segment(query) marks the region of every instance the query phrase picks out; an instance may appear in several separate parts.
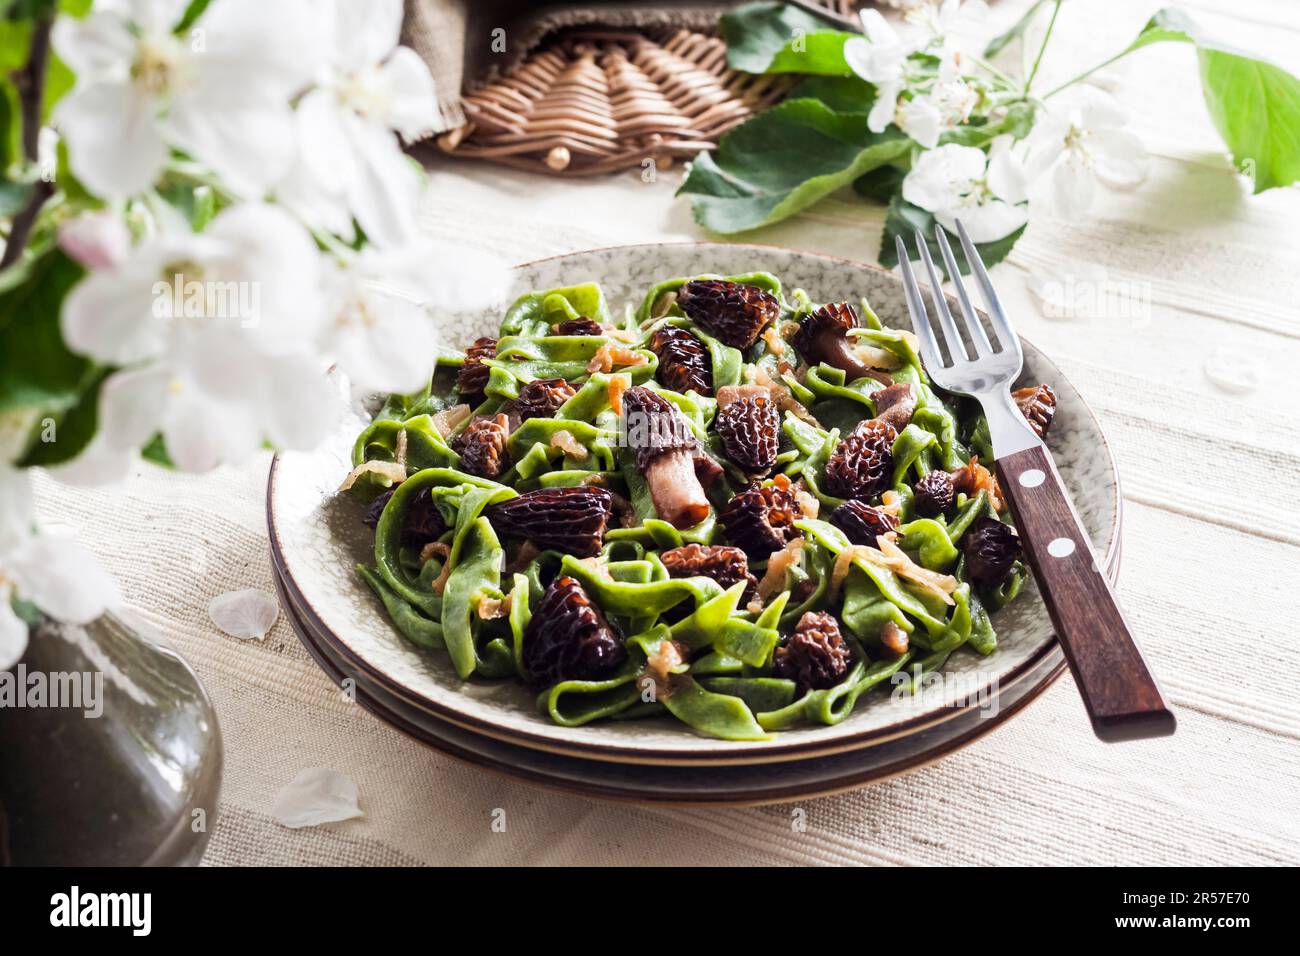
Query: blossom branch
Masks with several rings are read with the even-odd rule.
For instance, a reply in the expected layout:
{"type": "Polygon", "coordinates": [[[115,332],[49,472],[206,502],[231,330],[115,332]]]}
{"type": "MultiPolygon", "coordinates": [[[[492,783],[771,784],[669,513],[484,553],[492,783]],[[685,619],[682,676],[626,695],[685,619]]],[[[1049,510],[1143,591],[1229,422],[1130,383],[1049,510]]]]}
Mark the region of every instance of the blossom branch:
{"type": "MultiPolygon", "coordinates": [[[[28,60],[23,68],[14,72],[12,78],[19,98],[22,124],[22,141],[25,158],[35,165],[39,160],[39,137],[53,17],[45,17],[34,24],[28,60]]],[[[32,193],[25,207],[15,216],[0,264],[0,270],[12,264],[20,257],[41,208],[53,192],[53,184],[40,177],[33,185],[32,193]]]]}

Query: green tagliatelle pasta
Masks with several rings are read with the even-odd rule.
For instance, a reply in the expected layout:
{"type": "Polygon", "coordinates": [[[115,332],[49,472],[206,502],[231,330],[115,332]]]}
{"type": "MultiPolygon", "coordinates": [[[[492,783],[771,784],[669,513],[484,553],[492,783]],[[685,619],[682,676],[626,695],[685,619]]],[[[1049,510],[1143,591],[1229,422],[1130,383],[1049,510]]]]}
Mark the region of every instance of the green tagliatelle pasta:
{"type": "Polygon", "coordinates": [[[676,719],[696,732],[730,740],[756,740],[801,723],[836,724],[849,716],[862,696],[884,683],[914,692],[958,655],[992,655],[998,645],[991,613],[1017,597],[1023,578],[1016,540],[994,481],[975,456],[988,455],[987,426],[965,403],[937,391],[924,373],[909,333],[885,328],[868,305],[821,305],[767,273],[667,278],[619,314],[594,282],[529,293],[506,310],[494,348],[432,354],[430,384],[417,395],[392,395],[354,443],[350,493],[364,501],[375,533],[373,560],[357,569],[396,629],[417,648],[447,656],[460,680],[514,680],[532,688],[539,710],[559,725],[577,727],[601,720],[676,719]],[[671,426],[660,445],[636,439],[630,426],[632,408],[655,407],[671,426]],[[671,503],[700,484],[689,520],[671,503]]]}

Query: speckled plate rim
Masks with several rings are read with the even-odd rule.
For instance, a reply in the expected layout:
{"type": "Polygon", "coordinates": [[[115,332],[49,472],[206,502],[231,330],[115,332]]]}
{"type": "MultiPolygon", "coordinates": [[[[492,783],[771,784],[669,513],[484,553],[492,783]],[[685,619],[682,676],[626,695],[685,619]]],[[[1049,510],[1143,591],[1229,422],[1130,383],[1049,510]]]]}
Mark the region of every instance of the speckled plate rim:
{"type": "MultiPolygon", "coordinates": [[[[892,740],[960,715],[968,707],[946,706],[831,740],[791,739],[782,734],[767,742],[719,743],[718,749],[666,750],[624,746],[595,735],[589,740],[571,742],[516,726],[506,726],[477,718],[413,691],[358,653],[341,636],[333,631],[297,582],[285,557],[274,508],[276,481],[282,458],[276,455],[268,477],[267,518],[272,555],[288,586],[319,634],[328,636],[329,645],[388,691],[436,717],[470,731],[554,753],[616,762],[669,764],[778,762],[842,752],[892,740]]],[[[831,264],[834,268],[866,271],[897,285],[899,277],[877,265],[831,256],[765,245],[695,242],[624,245],[577,251],[519,264],[518,271],[604,253],[648,256],[665,248],[751,257],[761,269],[763,256],[793,257],[831,264]]],[[[1112,497],[1108,547],[1103,563],[1112,579],[1116,574],[1122,514],[1119,477],[1109,445],[1094,412],[1059,368],[1043,352],[1022,338],[1029,352],[1051,372],[1053,382],[1068,384],[1094,433],[1100,440],[1112,497]]],[[[1031,672],[1044,656],[1060,646],[1054,637],[1049,637],[998,679],[999,686],[1007,688],[1031,672]]]]}
{"type": "MultiPolygon", "coordinates": [[[[396,713],[391,705],[355,679],[347,691],[364,710],[411,739],[466,766],[552,792],[646,807],[712,808],[765,806],[846,793],[923,769],[971,745],[1004,724],[1044,693],[1066,671],[1066,661],[1058,646],[1037,665],[1042,674],[1025,693],[1001,709],[996,717],[978,721],[970,729],[868,771],[853,770],[812,783],[787,782],[797,777],[799,760],[784,762],[772,769],[788,781],[760,789],[747,789],[743,796],[734,790],[682,789],[672,793],[647,794],[633,785],[620,787],[567,775],[559,775],[512,763],[476,748],[473,743],[459,743],[448,738],[445,727],[459,728],[472,738],[485,736],[442,720],[421,710],[421,721],[396,713]]],[[[321,638],[312,634],[284,587],[283,575],[274,571],[274,582],[292,629],[315,662],[333,682],[341,687],[352,675],[318,642],[321,638]]],[[[602,765],[606,761],[587,761],[602,765]]]]}

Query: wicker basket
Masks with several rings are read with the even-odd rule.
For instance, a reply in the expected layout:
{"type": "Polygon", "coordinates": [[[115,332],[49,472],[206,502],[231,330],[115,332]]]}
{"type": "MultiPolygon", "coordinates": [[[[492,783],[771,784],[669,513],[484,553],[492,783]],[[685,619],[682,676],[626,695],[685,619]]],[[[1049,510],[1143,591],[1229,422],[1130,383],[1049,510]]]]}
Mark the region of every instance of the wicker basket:
{"type": "MultiPolygon", "coordinates": [[[[683,28],[664,32],[576,28],[558,32],[508,75],[466,95],[463,106],[468,122],[438,138],[440,148],[451,155],[489,160],[515,167],[572,176],[593,175],[646,166],[649,158],[662,170],[676,158],[715,148],[721,135],[750,116],[778,102],[798,80],[789,76],[755,76],[727,69],[723,39],[683,28]]],[[[815,5],[844,18],[855,5],[848,0],[822,0],[815,5]]]]}

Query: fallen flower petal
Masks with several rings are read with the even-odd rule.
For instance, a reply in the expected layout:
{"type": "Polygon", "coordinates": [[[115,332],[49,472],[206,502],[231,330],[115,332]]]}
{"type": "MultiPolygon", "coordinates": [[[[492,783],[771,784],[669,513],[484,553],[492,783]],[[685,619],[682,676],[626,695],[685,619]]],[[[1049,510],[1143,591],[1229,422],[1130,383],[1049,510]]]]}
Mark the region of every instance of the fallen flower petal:
{"type": "Polygon", "coordinates": [[[274,624],[279,614],[279,605],[275,596],[259,589],[246,589],[226,593],[211,599],[208,609],[210,619],[223,633],[245,640],[261,640],[274,624]]]}
{"type": "Polygon", "coordinates": [[[300,772],[294,780],[278,794],[271,815],[283,826],[294,830],[364,816],[358,804],[358,788],[350,778],[338,771],[325,768],[306,768],[300,772]]]}

